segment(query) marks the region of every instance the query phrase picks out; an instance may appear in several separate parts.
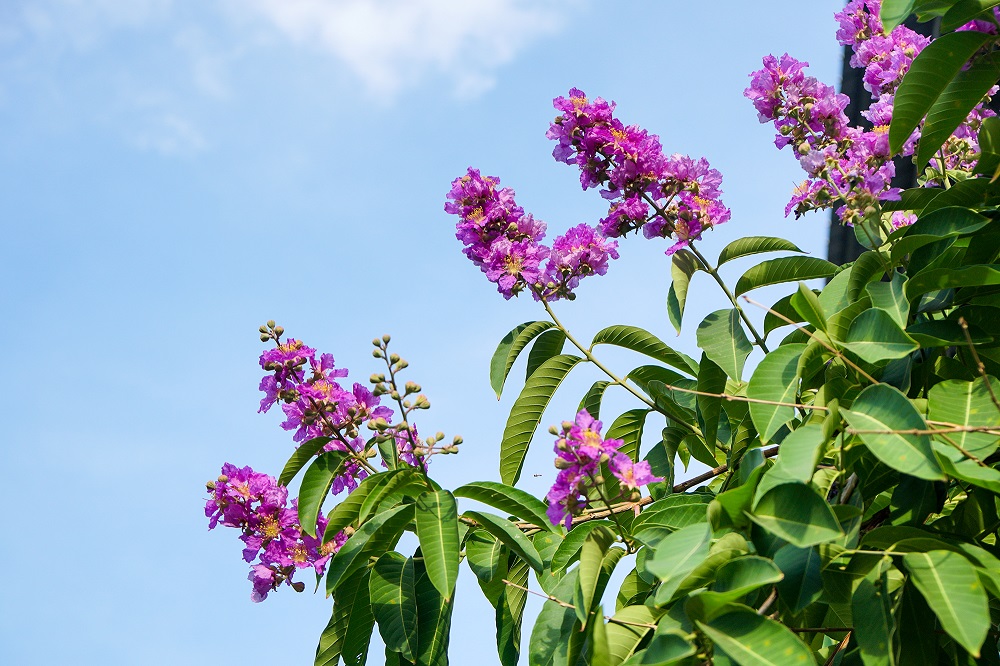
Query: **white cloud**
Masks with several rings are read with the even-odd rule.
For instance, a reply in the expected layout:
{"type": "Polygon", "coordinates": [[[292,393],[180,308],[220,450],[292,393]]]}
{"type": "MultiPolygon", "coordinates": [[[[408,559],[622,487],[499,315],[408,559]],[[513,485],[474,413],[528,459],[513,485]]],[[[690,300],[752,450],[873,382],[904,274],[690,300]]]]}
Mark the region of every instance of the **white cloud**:
{"type": "Polygon", "coordinates": [[[511,60],[532,41],[561,27],[565,10],[575,0],[551,0],[547,2],[532,2],[524,0],[242,0],[229,6],[237,11],[251,7],[286,35],[297,42],[326,50],[345,64],[369,92],[384,99],[390,99],[401,91],[414,86],[427,74],[440,74],[452,80],[457,95],[468,96],[480,93],[493,85],[493,70],[511,60]]]}
{"type": "Polygon", "coordinates": [[[152,151],[171,156],[188,155],[200,152],[207,146],[206,141],[200,131],[189,121],[176,115],[166,113],[149,119],[145,127],[133,137],[134,144],[140,149],[152,151]]]}

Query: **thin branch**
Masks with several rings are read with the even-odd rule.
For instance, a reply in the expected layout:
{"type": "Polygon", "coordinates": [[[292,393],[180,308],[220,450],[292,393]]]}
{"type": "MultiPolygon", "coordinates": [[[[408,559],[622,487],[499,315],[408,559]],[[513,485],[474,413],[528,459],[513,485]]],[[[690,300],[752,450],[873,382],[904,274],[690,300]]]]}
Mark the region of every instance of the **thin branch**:
{"type": "MultiPolygon", "coordinates": [[[[553,602],[564,608],[571,609],[576,609],[575,605],[564,601],[554,596],[532,590],[526,587],[512,582],[506,579],[501,580],[506,585],[548,600],[553,602]]],[[[652,629],[656,629],[658,625],[646,623],[633,622],[619,619],[609,616],[603,616],[608,622],[624,626],[631,626],[652,629]]]]}
{"type": "Polygon", "coordinates": [[[849,630],[840,643],[831,653],[824,666],[832,666],[836,658],[837,654],[845,648],[849,642],[852,634],[852,630],[849,630]]]}
{"type": "Polygon", "coordinates": [[[767,598],[763,603],[758,609],[757,612],[758,615],[765,615],[768,610],[777,599],[778,595],[777,588],[775,587],[767,598]]]}
{"type": "Polygon", "coordinates": [[[863,376],[869,381],[874,384],[881,383],[850,360],[840,351],[830,344],[782,314],[765,305],[755,301],[744,295],[742,298],[747,302],[763,309],[789,324],[794,326],[798,330],[804,333],[811,338],[817,341],[829,351],[863,376]]]}
{"type": "Polygon", "coordinates": [[[958,322],[961,327],[969,349],[977,365],[977,368],[986,386],[988,392],[995,407],[1000,411],[1000,401],[994,392],[989,380],[985,367],[980,358],[976,350],[970,335],[967,322],[964,317],[959,317],[958,322]]]}

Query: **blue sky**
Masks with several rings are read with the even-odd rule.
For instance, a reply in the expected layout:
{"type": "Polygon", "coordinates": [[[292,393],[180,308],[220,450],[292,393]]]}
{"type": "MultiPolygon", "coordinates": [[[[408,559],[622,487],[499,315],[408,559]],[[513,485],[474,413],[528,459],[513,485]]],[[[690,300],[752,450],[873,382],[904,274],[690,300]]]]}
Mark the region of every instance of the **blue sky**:
{"type": "MultiPolygon", "coordinates": [[[[8,0],[0,5],[0,219],[3,323],[17,347],[5,363],[0,498],[29,534],[8,530],[0,562],[7,575],[0,601],[0,663],[191,664],[252,656],[263,663],[309,663],[330,609],[326,598],[283,590],[254,605],[234,530],[205,531],[203,484],[227,461],[276,474],[293,447],[276,414],[258,415],[258,325],[272,318],[310,345],[331,353],[362,383],[376,369],[369,340],[388,331],[433,405],[417,426],[465,436],[461,455],[435,459],[433,473],[448,488],[476,479],[497,479],[498,439],[523,373],[523,361],[499,404],[488,386],[488,363],[496,342],[514,325],[545,315],[529,300],[506,302],[462,254],[442,205],[451,180],[472,164],[517,190],[519,203],[549,224],[550,235],[603,216],[604,203],[595,192],[580,192],[576,171],[552,160],[545,130],[554,113],[550,101],[573,86],[618,102],[618,116],[660,135],[666,150],[706,157],[721,172],[732,221],[709,234],[702,247],[711,255],[742,234],[787,236],[815,256],[825,256],[827,217],[785,220],[782,209],[801,173],[790,153],[779,153],[742,92],[762,56],[786,51],[812,63],[811,74],[838,84],[841,52],[833,37],[838,0],[704,3],[488,0],[472,3],[455,0],[8,0]]],[[[693,284],[684,334],[675,338],[664,305],[669,274],[664,245],[630,237],[606,277],[583,282],[576,302],[559,304],[558,313],[582,339],[613,323],[639,324],[693,355],[696,322],[725,303],[703,274],[693,284]]],[[[452,664],[494,664],[492,611],[463,566],[453,633],[452,664]]],[[[551,443],[540,435],[529,453],[522,486],[541,495],[551,481],[551,443]]],[[[584,368],[568,380],[542,424],[569,419],[579,398],[597,376],[584,368]]],[[[625,373],[638,359],[608,351],[607,362],[625,373]]],[[[606,414],[632,406],[623,396],[610,396],[606,414]]]]}

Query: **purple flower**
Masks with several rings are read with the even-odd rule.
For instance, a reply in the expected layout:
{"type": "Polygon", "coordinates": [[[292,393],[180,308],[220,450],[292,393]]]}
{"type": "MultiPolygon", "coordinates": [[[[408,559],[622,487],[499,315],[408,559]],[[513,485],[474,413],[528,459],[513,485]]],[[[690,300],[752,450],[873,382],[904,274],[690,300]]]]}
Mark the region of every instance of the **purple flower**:
{"type": "Polygon", "coordinates": [[[844,10],[834,15],[840,25],[836,35],[838,42],[842,45],[855,47],[861,43],[870,39],[874,36],[885,34],[880,18],[881,0],[853,0],[847,4],[844,10]]]}
{"type": "Polygon", "coordinates": [[[619,258],[616,241],[608,240],[597,230],[583,223],[572,228],[554,241],[545,270],[545,300],[552,300],[564,297],[572,298],[572,292],[579,284],[582,277],[607,274],[609,260],[619,258]]]}
{"type": "Polygon", "coordinates": [[[537,284],[541,277],[541,263],[549,254],[548,248],[528,240],[513,242],[505,238],[500,238],[491,245],[485,264],[485,272],[488,279],[497,284],[498,290],[507,300],[526,288],[537,284]]]}
{"type": "Polygon", "coordinates": [[[626,454],[616,453],[609,461],[609,469],[619,481],[622,486],[630,490],[636,490],[641,486],[661,482],[665,479],[653,476],[649,461],[633,462],[626,454]]]}

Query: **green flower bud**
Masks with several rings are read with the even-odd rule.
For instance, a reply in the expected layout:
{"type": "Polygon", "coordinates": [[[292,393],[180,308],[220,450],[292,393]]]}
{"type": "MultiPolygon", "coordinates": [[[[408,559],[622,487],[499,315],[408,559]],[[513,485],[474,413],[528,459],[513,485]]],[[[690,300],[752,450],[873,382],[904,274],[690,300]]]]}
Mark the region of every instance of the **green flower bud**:
{"type": "Polygon", "coordinates": [[[284,331],[283,327],[279,326],[278,326],[274,328],[274,333],[279,337],[283,335],[284,331]]]}
{"type": "Polygon", "coordinates": [[[555,457],[555,467],[560,470],[567,469],[574,466],[574,463],[565,459],[561,457],[555,457]]]}
{"type": "Polygon", "coordinates": [[[206,483],[206,487],[208,491],[213,492],[216,488],[216,484],[215,482],[210,480],[206,483]]]}
{"type": "Polygon", "coordinates": [[[377,338],[374,338],[372,341],[373,346],[378,347],[382,346],[381,345],[381,341],[377,338]]]}
{"type": "Polygon", "coordinates": [[[390,354],[389,359],[391,363],[397,363],[400,359],[399,355],[395,353],[391,353],[393,354],[390,354]]]}
{"type": "Polygon", "coordinates": [[[372,354],[374,358],[382,358],[383,356],[382,352],[378,349],[374,349],[376,350],[373,350],[372,354]]]}
{"type": "Polygon", "coordinates": [[[389,334],[384,334],[381,339],[383,343],[388,344],[391,340],[391,338],[389,334]]]}
{"type": "Polygon", "coordinates": [[[277,323],[273,320],[269,320],[265,323],[269,328],[274,329],[277,323]]]}
{"type": "Polygon", "coordinates": [[[462,444],[464,440],[461,436],[456,435],[453,439],[453,444],[454,446],[458,446],[462,444]]]}

